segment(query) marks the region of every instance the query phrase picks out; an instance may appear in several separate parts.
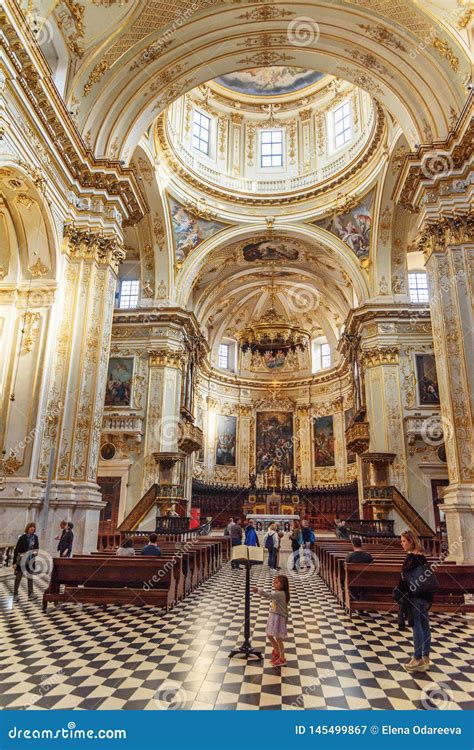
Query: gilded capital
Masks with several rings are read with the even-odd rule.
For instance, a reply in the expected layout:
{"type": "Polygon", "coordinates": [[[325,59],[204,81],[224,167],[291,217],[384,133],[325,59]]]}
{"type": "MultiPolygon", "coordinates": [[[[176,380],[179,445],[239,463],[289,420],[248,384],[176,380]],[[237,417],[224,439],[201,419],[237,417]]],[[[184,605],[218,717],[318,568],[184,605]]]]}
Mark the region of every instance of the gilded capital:
{"type": "Polygon", "coordinates": [[[64,227],[64,241],[63,252],[72,260],[84,260],[93,261],[100,265],[109,266],[117,273],[119,265],[123,262],[126,256],[125,250],[119,241],[116,237],[110,237],[87,230],[80,229],[71,224],[64,227]]]}
{"type": "Polygon", "coordinates": [[[252,408],[250,405],[240,404],[239,407],[239,412],[240,416],[244,417],[248,417],[252,415],[252,408]]]}
{"type": "Polygon", "coordinates": [[[164,350],[149,351],[149,367],[168,367],[181,370],[184,366],[185,362],[185,356],[182,352],[162,349],[164,350]]]}
{"type": "Polygon", "coordinates": [[[426,225],[416,242],[418,249],[422,251],[427,259],[434,253],[444,253],[449,246],[466,244],[474,242],[474,217],[466,215],[452,218],[445,218],[435,223],[426,225]]]}
{"type": "Polygon", "coordinates": [[[361,363],[363,368],[375,367],[382,365],[394,365],[399,363],[399,346],[389,346],[387,347],[380,347],[361,350],[361,363]]]}

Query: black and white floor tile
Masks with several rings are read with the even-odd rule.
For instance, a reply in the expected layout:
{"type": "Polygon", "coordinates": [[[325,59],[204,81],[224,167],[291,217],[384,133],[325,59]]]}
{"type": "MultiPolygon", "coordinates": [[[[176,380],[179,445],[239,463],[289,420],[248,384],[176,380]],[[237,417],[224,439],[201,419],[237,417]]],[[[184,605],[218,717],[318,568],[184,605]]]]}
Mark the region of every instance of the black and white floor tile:
{"type": "MultiPolygon", "coordinates": [[[[229,651],[243,640],[244,571],[232,571],[229,564],[168,614],[152,609],[65,605],[42,612],[40,600],[29,602],[23,589],[18,603],[12,603],[12,578],[0,580],[1,653],[0,658],[0,707],[10,709],[214,709],[218,710],[389,709],[473,709],[472,632],[469,616],[432,615],[433,667],[427,674],[409,675],[401,665],[411,657],[410,631],[398,632],[395,617],[387,614],[361,614],[349,619],[316,573],[291,576],[291,615],[287,645],[287,667],[273,668],[269,660],[270,648],[264,643],[268,603],[256,595],[252,597],[252,644],[265,650],[265,662],[229,659],[229,651]]],[[[253,581],[270,589],[272,576],[266,566],[252,570],[253,581]]]]}

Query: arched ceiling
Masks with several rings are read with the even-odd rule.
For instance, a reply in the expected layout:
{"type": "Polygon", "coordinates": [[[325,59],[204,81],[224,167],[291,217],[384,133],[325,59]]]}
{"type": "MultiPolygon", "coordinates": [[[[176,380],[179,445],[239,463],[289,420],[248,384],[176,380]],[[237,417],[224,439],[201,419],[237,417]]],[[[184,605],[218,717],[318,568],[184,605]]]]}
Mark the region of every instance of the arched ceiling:
{"type": "Polygon", "coordinates": [[[223,336],[237,337],[239,331],[258,319],[271,305],[273,289],[276,311],[287,321],[296,321],[313,336],[324,335],[335,344],[338,331],[349,311],[358,301],[356,287],[361,288],[343,256],[337,256],[332,249],[300,228],[298,237],[294,226],[291,231],[253,234],[236,242],[220,243],[200,259],[198,271],[192,283],[188,301],[201,325],[206,329],[211,347],[219,343],[223,336]]]}
{"type": "Polygon", "coordinates": [[[410,145],[445,138],[465,99],[470,64],[461,33],[448,32],[435,16],[410,0],[402,0],[395,4],[389,0],[360,0],[356,3],[290,2],[269,4],[201,2],[193,5],[200,8],[192,15],[186,4],[173,6],[174,23],[170,17],[172,4],[156,1],[132,6],[120,29],[95,49],[88,44],[75,73],[70,89],[70,102],[74,102],[77,124],[97,154],[130,159],[141,135],[156,117],[172,100],[205,81],[246,68],[284,64],[308,68],[349,80],[368,91],[384,105],[401,125],[410,145]]]}

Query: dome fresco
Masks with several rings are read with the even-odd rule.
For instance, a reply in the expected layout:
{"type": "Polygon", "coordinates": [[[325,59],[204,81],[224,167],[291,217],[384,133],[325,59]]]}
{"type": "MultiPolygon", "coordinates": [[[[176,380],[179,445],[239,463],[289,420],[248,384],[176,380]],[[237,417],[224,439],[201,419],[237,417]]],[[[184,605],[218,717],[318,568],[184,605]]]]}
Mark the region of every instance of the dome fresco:
{"type": "Polygon", "coordinates": [[[323,77],[323,73],[304,68],[287,66],[273,66],[269,67],[252,68],[228,74],[215,79],[215,82],[235,92],[251,96],[271,96],[291,94],[315,83],[323,77]]]}

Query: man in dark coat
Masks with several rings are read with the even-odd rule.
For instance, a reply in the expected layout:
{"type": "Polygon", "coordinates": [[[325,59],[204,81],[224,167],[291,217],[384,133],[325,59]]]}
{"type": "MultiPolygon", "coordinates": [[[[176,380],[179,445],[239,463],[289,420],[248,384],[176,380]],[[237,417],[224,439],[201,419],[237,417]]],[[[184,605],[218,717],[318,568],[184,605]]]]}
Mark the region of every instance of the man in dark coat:
{"type": "Polygon", "coordinates": [[[68,522],[65,532],[61,537],[58,546],[58,550],[61,557],[71,557],[72,553],[72,547],[73,543],[74,535],[72,530],[74,526],[72,522],[68,522]]]}

